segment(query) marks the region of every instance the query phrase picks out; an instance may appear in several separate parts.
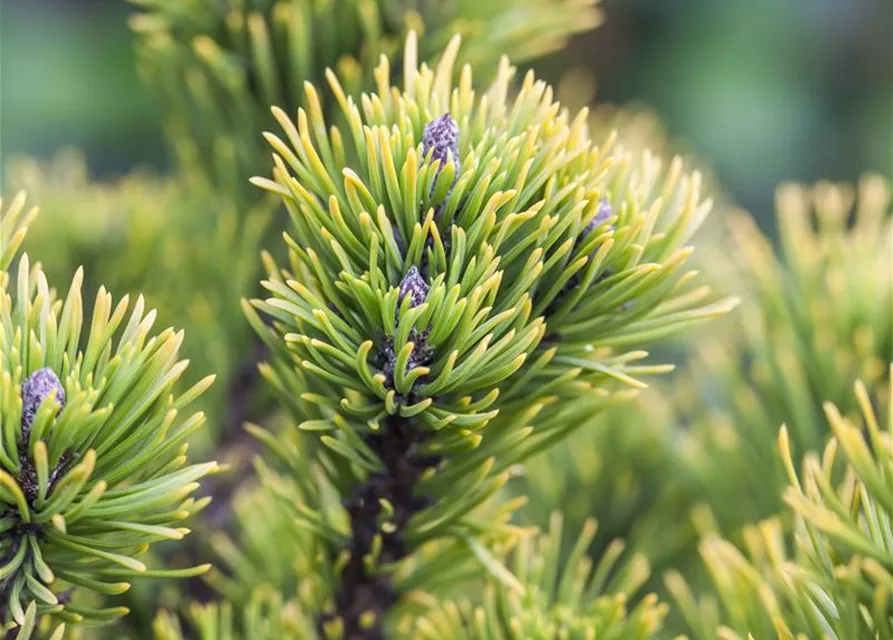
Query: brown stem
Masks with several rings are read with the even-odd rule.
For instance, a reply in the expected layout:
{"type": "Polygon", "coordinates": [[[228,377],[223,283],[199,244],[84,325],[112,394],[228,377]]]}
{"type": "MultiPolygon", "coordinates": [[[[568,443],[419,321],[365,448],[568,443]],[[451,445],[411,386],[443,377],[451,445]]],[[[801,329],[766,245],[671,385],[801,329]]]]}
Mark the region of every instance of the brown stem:
{"type": "Polygon", "coordinates": [[[378,564],[393,563],[405,558],[409,553],[403,538],[411,516],[429,506],[429,500],[415,493],[416,486],[423,471],[437,462],[434,458],[417,454],[417,448],[424,439],[424,432],[409,420],[394,415],[383,423],[381,432],[367,438],[367,442],[383,462],[383,469],[372,474],[356,490],[352,499],[344,501],[351,520],[350,558],[340,577],[339,587],[335,595],[335,611],[320,617],[318,624],[321,635],[325,626],[332,620],[341,619],[344,640],[384,640],[383,620],[387,612],[400,599],[388,574],[370,574],[363,559],[369,554],[375,535],[381,535],[382,543],[378,564]],[[381,501],[387,501],[393,508],[392,523],[394,528],[386,532],[380,529],[381,501]]]}

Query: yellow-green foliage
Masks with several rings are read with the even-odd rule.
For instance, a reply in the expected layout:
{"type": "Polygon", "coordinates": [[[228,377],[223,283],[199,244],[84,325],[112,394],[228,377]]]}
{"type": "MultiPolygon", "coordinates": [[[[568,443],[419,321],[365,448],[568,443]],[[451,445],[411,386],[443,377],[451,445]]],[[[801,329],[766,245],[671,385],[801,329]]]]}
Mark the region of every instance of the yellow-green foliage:
{"type": "Polygon", "coordinates": [[[3,278],[0,282],[0,286],[6,287],[8,277],[7,270],[27,234],[28,226],[33,221],[37,214],[37,208],[33,207],[29,209],[25,208],[26,197],[24,192],[20,192],[4,209],[4,202],[0,199],[0,252],[0,274],[3,278]]]}
{"type": "Polygon", "coordinates": [[[152,626],[153,637],[157,640],[282,640],[286,638],[313,638],[315,633],[312,620],[305,618],[293,604],[283,602],[281,595],[271,587],[257,589],[247,597],[232,603],[193,604],[187,607],[185,624],[170,611],[160,611],[152,626]]]}
{"type": "Polygon", "coordinates": [[[822,402],[833,402],[847,416],[859,410],[847,390],[860,378],[870,390],[880,388],[888,374],[885,363],[893,351],[893,219],[889,184],[879,176],[866,176],[855,191],[851,186],[820,183],[812,188],[788,184],[778,190],[779,253],[744,213],[730,217],[727,236],[708,246],[702,265],[716,286],[741,292],[745,302],[716,332],[697,337],[691,377],[673,392],[682,422],[693,425],[684,444],[685,461],[700,478],[701,488],[723,531],[775,514],[781,506],[779,491],[786,477],[776,453],[774,431],[785,422],[794,451],[824,448],[831,428],[822,413],[822,402]]]}
{"type": "MultiPolygon", "coordinates": [[[[527,461],[507,486],[513,494],[527,497],[529,503],[519,511],[522,522],[541,526],[549,520],[548,509],[560,509],[569,530],[578,530],[592,514],[600,514],[599,529],[588,552],[599,558],[615,538],[623,537],[633,549],[646,554],[650,562],[660,571],[681,562],[681,555],[691,551],[696,540],[695,530],[688,523],[687,511],[693,507],[690,493],[677,486],[685,473],[675,447],[676,434],[667,403],[660,400],[658,391],[651,390],[632,401],[620,404],[606,413],[594,417],[564,441],[527,461]]],[[[570,540],[565,540],[565,553],[570,547],[570,540]]]]}
{"type": "Polygon", "coordinates": [[[678,574],[669,575],[669,584],[696,638],[754,638],[868,640],[893,637],[893,412],[888,415],[886,429],[878,423],[867,388],[858,382],[855,397],[863,415],[861,423],[842,416],[832,403],[825,404],[825,413],[833,435],[821,455],[811,451],[803,458],[802,473],[797,474],[788,429],[781,429],[779,446],[790,484],[782,495],[793,519],[793,550],[777,518],[744,529],[744,551],[714,535],[702,542],[702,555],[711,575],[715,594],[696,599],[678,574]]]}
{"type": "Polygon", "coordinates": [[[652,594],[641,597],[639,593],[649,576],[648,561],[641,555],[625,556],[623,542],[617,539],[605,548],[603,555],[591,559],[586,552],[596,535],[597,524],[593,519],[585,522],[566,559],[562,552],[562,518],[556,512],[550,519],[548,532],[524,536],[507,563],[512,572],[512,580],[494,581],[488,585],[479,601],[467,596],[454,600],[436,601],[430,610],[407,625],[404,637],[432,640],[467,638],[471,640],[518,640],[534,638],[593,640],[597,638],[619,640],[656,637],[668,608],[652,594]]]}
{"type": "MultiPolygon", "coordinates": [[[[598,515],[600,527],[589,552],[597,558],[615,537],[624,537],[635,550],[645,552],[657,572],[696,556],[697,534],[687,514],[695,505],[690,488],[684,486],[688,473],[678,453],[678,437],[674,403],[664,396],[665,386],[658,384],[658,388],[645,391],[632,402],[620,404],[608,413],[584,417],[579,431],[526,462],[508,486],[512,494],[529,497],[528,504],[519,512],[523,522],[543,526],[554,508],[560,510],[570,530],[578,530],[590,516],[598,515]]],[[[593,138],[615,136],[621,153],[633,158],[647,156],[655,152],[666,156],[671,145],[663,125],[654,112],[643,107],[600,104],[594,106],[588,122],[593,138]]],[[[592,83],[584,74],[575,71],[567,74],[559,86],[559,95],[576,102],[590,97],[585,90],[592,83]]],[[[716,227],[716,217],[725,214],[722,202],[720,211],[708,217],[705,227],[716,227]]],[[[693,335],[684,332],[673,338],[674,343],[683,343],[693,335]]],[[[571,540],[565,540],[565,553],[569,548],[571,540]]],[[[727,292],[734,293],[734,287],[724,287],[727,292]]]]}
{"type": "MultiPolygon", "coordinates": [[[[471,552],[488,570],[505,574],[481,540],[493,530],[474,511],[504,484],[509,467],[568,435],[594,413],[623,398],[625,389],[643,386],[637,376],[664,372],[665,367],[643,364],[643,345],[726,311],[730,302],[711,303],[708,288],[695,286],[684,265],[692,250],[685,243],[710,210],[697,174],[686,174],[679,159],[665,165],[648,153],[632,155],[588,136],[586,111],[574,117],[554,101],[551,89],[529,73],[512,93],[513,68],[504,62],[490,87],[476,93],[470,66],[455,69],[460,41],[454,40],[434,68],[417,64],[416,37],[409,37],[402,73],[394,74],[386,58],[375,72],[377,92],[355,102],[333,73],[327,79],[342,111],[343,128],[328,128],[317,89],[309,86],[296,123],[280,110],[273,110],[285,136],[266,135],[275,153],[273,179],[257,178],[254,182],[279,196],[290,214],[288,268],[270,272],[268,301],[255,301],[252,321],[277,358],[264,371],[312,445],[306,450],[318,463],[319,476],[297,471],[304,503],[297,507],[300,523],[317,534],[333,571],[325,583],[335,596],[355,529],[343,509],[332,508],[333,494],[350,500],[362,488],[384,486],[396,462],[378,442],[408,428],[417,440],[400,464],[423,466],[412,492],[429,499],[412,517],[394,524],[389,513],[405,515],[407,507],[379,497],[382,511],[362,565],[375,577],[392,574],[398,594],[438,576],[430,563],[413,563],[425,545],[450,543],[437,562],[457,564],[471,552]],[[452,149],[426,149],[429,124],[448,124],[452,149]],[[411,275],[419,299],[400,293],[411,275]],[[398,74],[403,88],[390,82],[398,74]]],[[[325,630],[334,637],[355,625],[380,626],[372,610],[353,621],[330,616],[325,630]]],[[[339,615],[328,601],[320,614],[339,615]]]]}
{"type": "MultiPolygon", "coordinates": [[[[795,451],[824,447],[831,430],[820,407],[826,394],[849,416],[858,408],[851,395],[842,391],[860,376],[870,381],[869,389],[877,389],[886,379],[883,363],[893,348],[893,268],[893,214],[887,182],[873,175],[861,181],[857,194],[850,186],[820,183],[812,189],[788,184],[778,191],[778,218],[781,235],[779,254],[745,213],[728,214],[703,235],[699,262],[712,285],[720,291],[741,293],[745,299],[741,307],[724,320],[692,336],[694,355],[669,387],[659,383],[638,404],[628,403],[593,421],[567,441],[528,462],[514,486],[516,493],[531,496],[531,505],[521,512],[532,522],[542,522],[548,505],[560,505],[570,522],[580,522],[588,513],[601,514],[608,530],[623,535],[657,567],[681,569],[699,590],[702,580],[694,552],[700,533],[717,529],[741,546],[754,536],[739,527],[783,511],[782,490],[788,479],[776,449],[775,429],[785,422],[795,451]]],[[[773,527],[790,528],[790,518],[782,518],[773,527]]],[[[739,553],[726,541],[720,547],[728,553],[739,553]]],[[[606,541],[603,537],[592,550],[596,554],[606,541]]]]}
{"type": "Polygon", "coordinates": [[[553,51],[602,19],[592,0],[133,0],[139,67],[160,99],[177,173],[166,177],[143,171],[100,184],[90,180],[83,157],[67,151],[48,164],[23,159],[8,167],[8,186],[28,189],[44,211],[37,221],[21,195],[0,204],[0,628],[17,639],[110,638],[173,640],[381,639],[599,640],[670,637],[680,625],[696,640],[893,640],[893,410],[887,390],[893,346],[893,210],[889,182],[869,175],[857,185],[784,185],[777,193],[777,247],[746,213],[724,211],[701,237],[695,272],[690,243],[712,207],[701,173],[675,157],[654,114],[638,108],[577,109],[592,100],[592,79],[572,73],[557,91],[511,66],[553,51]],[[204,451],[224,442],[238,472],[210,489],[221,501],[191,497],[217,463],[187,464],[188,443],[204,451]],[[647,349],[693,327],[684,368],[671,386],[643,382],[673,368],[652,362],[647,349]],[[252,450],[232,434],[250,417],[247,431],[265,447],[248,479],[243,472],[252,450]],[[134,578],[197,578],[186,587],[130,588],[134,578]],[[185,544],[185,520],[198,513],[199,544],[185,544]],[[708,330],[702,324],[732,310],[741,295],[742,309],[708,330]],[[189,380],[182,352],[200,374],[218,374],[189,380]],[[67,293],[50,287],[73,278],[67,293]],[[660,602],[664,586],[676,607],[660,602]],[[885,431],[875,416],[889,412],[885,431]]]}
{"type": "MultiPolygon", "coordinates": [[[[232,499],[233,525],[239,535],[233,538],[222,531],[210,530],[206,532],[215,554],[215,569],[206,579],[221,596],[232,602],[246,601],[256,587],[267,585],[282,593],[292,592],[297,586],[297,577],[312,572],[307,556],[313,544],[294,523],[294,518],[287,501],[297,497],[293,494],[289,496],[285,487],[275,494],[268,487],[250,485],[241,487],[232,499]]],[[[272,482],[267,472],[263,477],[272,482]]]]}

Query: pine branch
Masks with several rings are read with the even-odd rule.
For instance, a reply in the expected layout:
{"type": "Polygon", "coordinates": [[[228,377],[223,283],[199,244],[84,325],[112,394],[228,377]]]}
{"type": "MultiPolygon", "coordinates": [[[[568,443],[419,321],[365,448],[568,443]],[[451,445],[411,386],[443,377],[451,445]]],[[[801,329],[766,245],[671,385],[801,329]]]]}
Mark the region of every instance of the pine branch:
{"type": "MultiPolygon", "coordinates": [[[[90,323],[84,327],[82,289],[83,271],[77,270],[65,299],[57,299],[39,265],[32,268],[26,254],[18,261],[14,289],[8,289],[10,256],[4,255],[0,284],[0,529],[0,576],[4,630],[16,629],[19,640],[29,639],[40,621],[57,623],[52,638],[61,638],[67,623],[103,623],[127,614],[126,607],[97,608],[78,596],[83,593],[118,594],[128,590],[134,577],[180,578],[203,574],[210,566],[152,569],[137,557],[161,540],[182,540],[190,531],[180,525],[208,503],[189,496],[199,487],[198,480],[218,470],[216,463],[187,465],[185,440],[204,423],[200,412],[184,419],[177,415],[213,383],[211,376],[180,393],[174,391],[188,364],[177,357],[184,335],[169,329],[152,336],[155,311],[147,311],[141,296],[132,307],[126,297],[115,305],[110,294],[100,287],[90,323]]],[[[23,223],[23,198],[17,198],[12,209],[0,217],[1,240],[21,243],[23,223]]]]}
{"type": "Polygon", "coordinates": [[[263,358],[261,347],[246,324],[237,300],[254,292],[258,285],[257,252],[272,215],[271,202],[263,199],[255,208],[239,208],[222,196],[183,176],[167,178],[140,171],[105,183],[91,180],[84,156],[71,150],[58,153],[50,163],[18,158],[6,168],[9,184],[25,190],[41,205],[41,222],[31,227],[24,248],[39,257],[49,279],[67,278],[82,264],[85,269],[85,306],[93,305],[92,292],[101,285],[116,292],[145,296],[148,304],[158,309],[160,324],[184,329],[188,337],[182,351],[192,364],[189,371],[216,372],[218,382],[200,398],[198,407],[208,416],[208,425],[191,439],[192,451],[210,452],[227,439],[238,437],[255,403],[264,411],[263,384],[257,384],[256,364],[263,358]]]}
{"type": "Polygon", "coordinates": [[[710,303],[706,289],[688,289],[691,275],[680,271],[691,250],[681,247],[710,208],[700,197],[700,178],[685,175],[678,159],[665,171],[647,154],[640,161],[612,148],[613,138],[596,147],[587,137],[584,113],[573,119],[552,101],[551,91],[528,74],[514,99],[508,89],[515,70],[504,63],[491,86],[476,97],[468,68],[451,89],[460,41],[454,39],[435,68],[417,67],[416,39],[409,37],[403,91],[390,87],[390,63],[385,59],[376,72],[379,93],[354,103],[334,74],[327,76],[347,132],[326,126],[319,90],[306,86],[307,111],[299,110],[297,123],[273,109],[286,137],[265,136],[275,151],[273,180],[258,178],[253,182],[281,198],[291,218],[288,267],[267,266],[269,299],[245,306],[249,321],[270,349],[271,361],[260,370],[298,424],[278,435],[253,428],[285,470],[258,469],[265,484],[291,506],[296,522],[322,551],[303,568],[322,574],[303,603],[316,614],[323,637],[379,637],[405,606],[407,590],[436,584],[438,562],[423,551],[433,546],[453,562],[446,576],[464,576],[468,560],[507,579],[488,546],[503,544],[517,533],[474,514],[505,485],[511,466],[565,438],[591,416],[627,398],[629,390],[645,386],[636,376],[663,373],[667,368],[640,363],[647,353],[633,348],[725,312],[734,301],[710,303]]]}

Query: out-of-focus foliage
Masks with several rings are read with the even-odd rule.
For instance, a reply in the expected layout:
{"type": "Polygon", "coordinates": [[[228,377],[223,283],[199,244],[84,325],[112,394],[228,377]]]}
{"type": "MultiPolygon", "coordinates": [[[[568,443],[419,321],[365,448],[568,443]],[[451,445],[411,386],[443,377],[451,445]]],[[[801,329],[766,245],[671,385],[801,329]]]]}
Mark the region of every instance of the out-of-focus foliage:
{"type": "Polygon", "coordinates": [[[880,388],[889,374],[885,364],[893,350],[893,213],[888,182],[879,176],[866,176],[857,188],[822,182],[811,188],[789,184],[779,188],[777,218],[780,236],[778,253],[744,213],[729,218],[728,234],[705,246],[702,268],[717,289],[739,291],[745,300],[739,312],[713,327],[716,331],[697,337],[691,371],[672,394],[683,423],[692,425],[683,442],[684,461],[698,478],[700,494],[712,510],[722,531],[732,533],[738,526],[777,514],[786,477],[775,448],[774,429],[786,423],[794,451],[823,449],[831,429],[820,408],[825,401],[833,402],[847,416],[859,410],[848,390],[860,378],[871,390],[880,388]]]}
{"type": "Polygon", "coordinates": [[[25,192],[19,192],[10,202],[6,203],[0,198],[0,252],[0,286],[5,287],[8,282],[8,269],[25,238],[28,230],[28,225],[34,220],[39,210],[35,207],[26,208],[26,197],[25,192]]]}
{"type": "MultiPolygon", "coordinates": [[[[254,590],[261,585],[269,585],[279,593],[291,593],[297,588],[298,576],[308,575],[312,569],[307,557],[308,550],[312,549],[312,543],[295,524],[295,518],[288,506],[288,500],[295,496],[282,486],[276,494],[271,489],[266,486],[249,485],[241,487],[232,499],[233,519],[229,526],[235,533],[231,535],[221,531],[208,531],[209,542],[215,553],[215,569],[206,579],[222,597],[232,602],[247,601],[254,590]]],[[[269,470],[264,469],[261,476],[269,483],[285,481],[280,478],[275,478],[269,470]]]]}
{"type": "MultiPolygon", "coordinates": [[[[522,523],[541,526],[549,520],[548,509],[560,509],[569,530],[579,530],[587,518],[597,515],[602,518],[588,553],[599,558],[617,538],[624,538],[633,550],[646,556],[659,576],[660,572],[694,558],[697,535],[689,513],[695,506],[691,490],[684,490],[680,480],[686,477],[675,442],[678,436],[671,421],[671,407],[653,391],[647,391],[633,401],[621,404],[605,414],[594,417],[566,440],[526,462],[508,486],[512,493],[528,498],[527,504],[519,512],[522,523]]],[[[564,539],[564,554],[569,552],[573,540],[564,539]]]]}
{"type": "Polygon", "coordinates": [[[168,611],[160,611],[152,626],[155,640],[282,640],[288,638],[313,638],[315,631],[311,622],[302,617],[298,609],[292,604],[283,602],[281,595],[271,588],[260,588],[234,603],[228,602],[205,604],[194,604],[187,607],[187,621],[182,622],[177,615],[168,611]]]}
{"type": "Polygon", "coordinates": [[[712,579],[715,595],[695,598],[679,574],[671,574],[667,581],[697,640],[719,637],[732,639],[777,637],[787,639],[828,638],[832,640],[870,640],[893,637],[893,413],[889,414],[886,429],[878,423],[867,388],[859,382],[854,398],[862,413],[861,423],[844,417],[832,403],[825,403],[825,414],[833,434],[822,454],[810,452],[803,458],[802,471],[798,476],[788,430],[781,429],[779,446],[790,484],[783,496],[793,518],[794,546],[790,552],[784,529],[776,518],[744,529],[744,551],[715,535],[704,540],[701,550],[712,579]]]}
{"type": "MultiPolygon", "coordinates": [[[[201,407],[216,424],[198,435],[195,444],[206,448],[219,440],[222,432],[239,429],[247,408],[238,406],[240,377],[253,370],[257,347],[239,306],[240,297],[251,295],[257,283],[259,244],[269,217],[269,206],[264,202],[247,211],[195,184],[138,172],[109,183],[97,183],[90,180],[83,157],[76,151],[64,151],[47,165],[23,158],[10,164],[6,178],[11,187],[27,189],[41,209],[40,223],[32,225],[25,248],[40,259],[51,278],[62,278],[84,265],[88,291],[103,285],[120,295],[143,292],[149,304],[159,309],[161,323],[184,329],[190,337],[182,349],[198,372],[216,371],[217,382],[202,400],[201,407]]],[[[255,400],[250,396],[240,399],[245,405],[255,400]]]]}

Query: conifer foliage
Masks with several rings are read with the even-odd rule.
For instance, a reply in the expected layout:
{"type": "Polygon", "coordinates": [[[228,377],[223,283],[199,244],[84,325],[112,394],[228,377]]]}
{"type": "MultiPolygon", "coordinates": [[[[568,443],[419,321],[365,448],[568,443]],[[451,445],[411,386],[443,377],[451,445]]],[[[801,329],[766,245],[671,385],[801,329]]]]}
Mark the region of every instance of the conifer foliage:
{"type": "Polygon", "coordinates": [[[778,513],[787,476],[778,456],[774,435],[779,425],[786,424],[793,451],[823,450],[832,429],[822,405],[829,401],[850,417],[860,410],[850,390],[858,379],[880,400],[889,379],[888,363],[893,353],[893,202],[889,182],[879,175],[865,175],[856,186],[824,181],[812,186],[785,184],[777,191],[778,252],[748,217],[740,213],[729,218],[722,241],[734,247],[733,258],[713,244],[703,252],[705,272],[735,288],[750,303],[696,346],[686,390],[680,390],[679,413],[693,425],[687,443],[687,463],[700,477],[701,488],[723,531],[730,534],[743,525],[778,513]],[[734,490],[742,495],[733,505],[726,498],[734,490]]]}
{"type": "Polygon", "coordinates": [[[49,280],[66,279],[83,266],[85,303],[91,305],[96,291],[101,285],[119,295],[144,296],[147,305],[158,310],[158,323],[182,328],[188,337],[182,346],[183,355],[193,364],[185,374],[187,385],[197,381],[209,372],[214,372],[217,382],[197,400],[196,407],[209,417],[204,428],[191,439],[192,448],[207,452],[240,432],[249,405],[256,400],[242,397],[241,378],[255,370],[255,342],[237,301],[255,290],[261,271],[257,255],[270,219],[268,207],[241,208],[189,176],[163,177],[142,169],[120,179],[98,182],[91,180],[84,155],[72,150],[62,150],[49,163],[17,158],[6,167],[7,184],[25,191],[40,206],[40,223],[32,226],[22,249],[39,258],[49,280]]]}
{"type": "MultiPolygon", "coordinates": [[[[671,385],[655,384],[637,405],[627,404],[596,420],[602,421],[530,461],[513,489],[532,498],[524,513],[528,522],[542,523],[545,506],[561,504],[567,522],[580,523],[591,513],[602,514],[602,532],[622,533],[634,549],[645,554],[657,571],[671,571],[674,596],[681,589],[680,574],[693,586],[689,598],[710,600],[719,593],[728,606],[721,614],[708,604],[693,612],[676,605],[674,614],[685,613],[690,625],[677,630],[697,630],[700,638],[712,637],[720,623],[735,629],[741,636],[770,637],[772,615],[760,596],[765,573],[747,594],[725,582],[754,579],[747,569],[728,569],[751,561],[759,568],[767,553],[790,559],[797,533],[784,498],[791,477],[778,448],[777,429],[785,423],[792,464],[797,468],[803,455],[824,449],[836,428],[824,405],[831,401],[845,419],[855,422],[865,406],[851,390],[857,380],[864,380],[860,393],[881,408],[885,407],[893,333],[893,270],[893,211],[888,180],[868,174],[855,185],[821,182],[815,185],[785,184],[777,192],[777,218],[781,240],[778,249],[745,212],[730,212],[700,236],[696,261],[717,291],[741,293],[742,307],[690,341],[691,355],[671,385]],[[722,616],[741,613],[732,602],[753,596],[756,616],[769,622],[763,625],[736,618],[734,625],[722,616]],[[702,589],[708,569],[722,574],[712,589],[702,589]]],[[[597,536],[590,553],[600,553],[611,536],[597,536]]]]}
{"type": "Polygon", "coordinates": [[[260,313],[252,320],[278,357],[265,372],[294,409],[325,484],[344,498],[344,513],[332,512],[310,473],[296,478],[309,502],[296,506],[302,520],[325,538],[325,557],[333,572],[333,592],[319,613],[320,632],[336,638],[384,637],[387,613],[431,567],[407,563],[417,549],[444,541],[465,548],[488,566],[497,564],[477,538],[486,527],[472,512],[506,481],[505,471],[534,450],[573,431],[575,419],[611,404],[613,383],[637,386],[635,376],[661,370],[642,363],[641,344],[724,310],[728,303],[708,305],[704,288],[693,288],[683,266],[691,250],[684,245],[710,208],[699,194],[699,177],[684,174],[675,162],[665,174],[649,157],[639,165],[606,140],[597,145],[588,139],[585,112],[573,118],[554,101],[550,87],[527,74],[516,97],[509,97],[513,68],[504,61],[491,85],[477,95],[469,66],[455,70],[460,40],[454,39],[434,68],[417,64],[415,35],[409,35],[400,87],[392,85],[388,59],[376,69],[377,92],[354,102],[333,73],[327,77],[342,110],[347,131],[326,128],[315,87],[306,86],[308,111],[298,110],[296,124],[280,109],[273,109],[285,136],[265,135],[275,151],[273,179],[257,178],[254,182],[281,197],[291,217],[289,267],[273,271],[265,285],[272,297],[253,303],[260,313]]]}
{"type": "Polygon", "coordinates": [[[562,519],[558,513],[553,513],[547,533],[524,538],[509,564],[517,583],[495,582],[487,587],[478,603],[466,598],[443,602],[415,622],[413,637],[442,640],[461,637],[479,640],[501,640],[507,638],[611,638],[616,639],[652,637],[660,631],[668,608],[651,593],[633,604],[649,576],[648,562],[641,554],[624,559],[624,543],[616,539],[596,563],[584,552],[591,544],[598,527],[594,520],[586,521],[567,558],[562,555],[562,519]]]}
{"type": "MultiPolygon", "coordinates": [[[[790,550],[780,521],[774,518],[746,528],[744,551],[713,535],[702,543],[702,555],[714,582],[717,598],[696,600],[678,573],[667,577],[696,638],[713,638],[717,632],[728,638],[760,637],[853,639],[886,638],[893,636],[893,418],[888,416],[887,425],[880,423],[865,384],[858,382],[854,396],[862,413],[862,420],[845,418],[831,402],[824,407],[833,435],[822,452],[807,452],[799,474],[787,427],[780,430],[779,445],[790,483],[782,495],[794,521],[794,545],[790,550]]],[[[889,393],[885,404],[891,406],[889,393]]]]}
{"type": "Polygon", "coordinates": [[[752,638],[893,639],[893,415],[889,361],[893,344],[893,214],[888,180],[869,175],[854,189],[845,185],[785,186],[778,192],[778,250],[743,211],[707,218],[713,203],[700,173],[667,152],[652,115],[600,106],[595,117],[561,106],[550,84],[512,65],[552,51],[601,20],[593,0],[139,0],[133,22],[141,71],[158,94],[176,163],[173,176],[138,173],[101,185],[89,181],[82,157],[64,154],[50,166],[24,159],[6,174],[47,206],[44,222],[21,194],[0,203],[0,626],[8,639],[227,640],[536,639],[752,638]],[[672,365],[653,360],[647,350],[670,339],[684,353],[682,374],[666,385],[672,365]],[[190,457],[239,462],[224,482],[199,484],[228,466],[190,457]]]}

